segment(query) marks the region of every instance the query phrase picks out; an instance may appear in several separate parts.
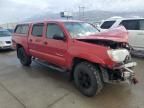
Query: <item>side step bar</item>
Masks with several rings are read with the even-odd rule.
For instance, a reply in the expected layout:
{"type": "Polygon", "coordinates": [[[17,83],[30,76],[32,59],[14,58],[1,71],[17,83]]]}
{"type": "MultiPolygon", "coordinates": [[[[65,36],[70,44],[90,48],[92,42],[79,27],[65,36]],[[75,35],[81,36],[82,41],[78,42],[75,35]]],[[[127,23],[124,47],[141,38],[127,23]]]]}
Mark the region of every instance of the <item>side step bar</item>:
{"type": "Polygon", "coordinates": [[[39,60],[35,58],[36,59],[33,59],[34,62],[46,67],[56,70],[60,72],[64,72],[63,73],[67,71],[66,69],[63,69],[53,65],[49,64],[46,62],[39,60]]]}

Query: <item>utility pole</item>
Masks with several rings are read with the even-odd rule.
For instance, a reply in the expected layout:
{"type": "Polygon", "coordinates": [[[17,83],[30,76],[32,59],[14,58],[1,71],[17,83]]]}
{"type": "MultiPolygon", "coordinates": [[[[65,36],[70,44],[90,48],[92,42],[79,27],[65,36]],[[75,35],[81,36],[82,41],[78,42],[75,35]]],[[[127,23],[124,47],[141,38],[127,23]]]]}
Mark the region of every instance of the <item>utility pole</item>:
{"type": "Polygon", "coordinates": [[[81,18],[84,19],[85,11],[85,7],[83,6],[79,6],[79,18],[81,21],[81,18]],[[82,13],[82,14],[81,15],[81,13],[82,13]]]}

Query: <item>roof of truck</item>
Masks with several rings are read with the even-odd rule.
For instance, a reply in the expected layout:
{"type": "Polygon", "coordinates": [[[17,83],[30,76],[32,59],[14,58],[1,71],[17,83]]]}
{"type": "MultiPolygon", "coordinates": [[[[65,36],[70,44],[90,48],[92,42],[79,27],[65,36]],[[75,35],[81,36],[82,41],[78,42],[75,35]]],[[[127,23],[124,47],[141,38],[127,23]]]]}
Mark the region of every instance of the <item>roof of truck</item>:
{"type": "Polygon", "coordinates": [[[21,24],[29,24],[36,23],[49,22],[82,22],[84,21],[76,20],[68,20],[60,19],[56,19],[54,20],[46,20],[36,21],[24,22],[19,23],[18,25],[21,24]]]}

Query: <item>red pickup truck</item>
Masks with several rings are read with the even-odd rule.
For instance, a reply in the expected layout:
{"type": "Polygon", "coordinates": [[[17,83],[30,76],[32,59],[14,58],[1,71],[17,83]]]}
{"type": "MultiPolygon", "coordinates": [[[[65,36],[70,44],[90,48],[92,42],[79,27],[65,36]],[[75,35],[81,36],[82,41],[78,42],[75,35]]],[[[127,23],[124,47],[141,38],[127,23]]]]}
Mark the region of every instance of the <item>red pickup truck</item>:
{"type": "Polygon", "coordinates": [[[17,55],[22,65],[26,66],[30,65],[32,61],[39,61],[44,64],[47,64],[47,66],[55,67],[56,69],[60,69],[64,71],[69,73],[70,77],[74,80],[76,86],[84,95],[89,96],[93,96],[101,91],[103,87],[104,83],[108,83],[121,82],[128,80],[132,82],[136,83],[136,79],[135,79],[133,70],[131,69],[137,64],[131,61],[131,57],[129,51],[130,48],[127,42],[128,38],[127,31],[122,27],[117,28],[112,30],[101,33],[93,26],[90,24],[82,21],[66,20],[52,20],[50,21],[46,21],[31,23],[18,24],[16,27],[12,38],[13,44],[17,51],[17,55]]]}

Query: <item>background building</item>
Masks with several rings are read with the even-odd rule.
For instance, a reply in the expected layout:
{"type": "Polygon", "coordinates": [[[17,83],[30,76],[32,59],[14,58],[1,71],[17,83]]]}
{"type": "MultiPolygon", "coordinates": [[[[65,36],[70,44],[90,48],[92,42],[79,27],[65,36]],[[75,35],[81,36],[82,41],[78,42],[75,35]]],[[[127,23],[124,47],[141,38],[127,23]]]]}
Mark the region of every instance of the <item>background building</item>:
{"type": "Polygon", "coordinates": [[[0,24],[0,27],[8,29],[14,29],[16,25],[16,23],[7,23],[5,24],[0,24]]]}

